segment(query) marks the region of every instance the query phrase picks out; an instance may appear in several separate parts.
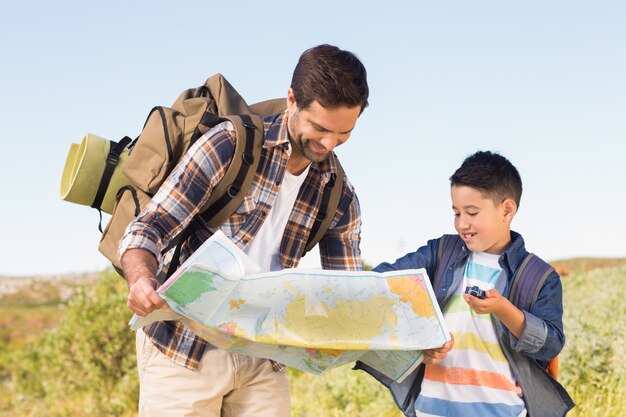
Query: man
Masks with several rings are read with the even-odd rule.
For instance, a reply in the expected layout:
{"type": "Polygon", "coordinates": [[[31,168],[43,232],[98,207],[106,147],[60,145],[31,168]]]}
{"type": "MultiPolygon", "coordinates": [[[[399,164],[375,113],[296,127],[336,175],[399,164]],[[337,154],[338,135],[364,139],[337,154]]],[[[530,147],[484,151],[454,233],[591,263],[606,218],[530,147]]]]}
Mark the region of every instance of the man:
{"type": "MultiPolygon", "coordinates": [[[[358,118],[368,104],[368,89],[365,67],[353,54],[329,45],[320,45],[304,52],[298,61],[287,96],[287,109],[283,113],[264,118],[264,145],[255,178],[242,204],[219,229],[266,271],[297,266],[318,211],[324,185],[335,178],[337,165],[333,149],[348,140],[358,118]]],[[[140,381],[139,416],[286,416],[290,415],[289,388],[283,366],[264,359],[250,357],[217,349],[198,337],[179,322],[158,322],[137,332],[137,350],[140,381]]],[[[159,252],[190,222],[224,174],[233,154],[235,140],[233,126],[227,121],[212,129],[193,145],[139,217],[130,224],[120,244],[120,259],[129,287],[128,308],[141,317],[166,305],[156,292],[158,268],[167,268],[168,259],[159,252]]],[[[345,179],[340,200],[331,225],[320,242],[321,263],[325,269],[359,270],[363,267],[359,249],[361,221],[359,204],[353,186],[345,179]]],[[[183,246],[182,261],[216,230],[206,227],[195,234],[183,246]]]]}

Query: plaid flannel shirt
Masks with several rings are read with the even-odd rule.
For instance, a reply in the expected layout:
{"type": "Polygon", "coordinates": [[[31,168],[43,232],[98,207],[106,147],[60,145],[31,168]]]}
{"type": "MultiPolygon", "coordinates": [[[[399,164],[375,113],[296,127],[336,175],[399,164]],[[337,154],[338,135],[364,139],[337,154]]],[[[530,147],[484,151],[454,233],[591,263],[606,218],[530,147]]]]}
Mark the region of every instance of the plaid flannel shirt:
{"type": "MultiPolygon", "coordinates": [[[[129,225],[119,247],[119,255],[132,248],[142,248],[154,253],[162,270],[167,269],[172,251],[162,256],[161,250],[197,216],[199,209],[208,199],[213,188],[224,175],[234,152],[235,143],[234,130],[231,122],[224,122],[211,129],[191,147],[139,217],[129,225]]],[[[219,229],[243,250],[249,245],[270,211],[280,187],[291,150],[287,128],[288,112],[264,118],[264,142],[260,160],[254,180],[243,202],[219,229]]],[[[318,210],[324,185],[336,174],[335,154],[322,163],[312,163],[308,174],[300,190],[284,231],[280,247],[280,261],[284,269],[296,267],[302,255],[318,210]]],[[[361,219],[359,203],[353,187],[345,178],[340,202],[329,229],[319,243],[321,261],[323,269],[348,270],[361,270],[360,241],[361,219]]],[[[205,351],[214,347],[196,335],[180,322],[157,322],[143,329],[158,349],[177,363],[191,369],[196,369],[205,351]]],[[[217,230],[207,227],[196,233],[184,244],[181,253],[181,263],[217,230]]]]}

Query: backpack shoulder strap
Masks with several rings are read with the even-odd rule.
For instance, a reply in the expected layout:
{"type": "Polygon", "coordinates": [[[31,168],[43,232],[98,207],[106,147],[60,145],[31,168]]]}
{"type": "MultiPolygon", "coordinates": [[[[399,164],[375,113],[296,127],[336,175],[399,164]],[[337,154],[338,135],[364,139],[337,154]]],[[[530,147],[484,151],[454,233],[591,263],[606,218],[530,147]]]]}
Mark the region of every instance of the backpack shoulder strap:
{"type": "Polygon", "coordinates": [[[201,210],[202,216],[210,227],[218,227],[224,223],[242,202],[254,178],[261,155],[264,135],[263,122],[260,116],[243,114],[236,116],[229,116],[223,117],[232,123],[235,129],[236,142],[233,157],[227,170],[223,177],[214,188],[208,201],[201,210]]]}
{"type": "Polygon", "coordinates": [[[323,191],[319,210],[308,238],[303,255],[310,251],[322,238],[332,223],[335,213],[338,207],[342,192],[344,179],[344,171],[338,159],[335,159],[337,166],[337,174],[335,178],[331,178],[326,184],[323,191]]]}
{"type": "MultiPolygon", "coordinates": [[[[535,302],[542,287],[550,273],[554,271],[553,267],[532,253],[528,253],[520,266],[514,276],[508,298],[517,308],[524,310],[529,311],[535,302]]],[[[558,356],[547,362],[546,367],[546,372],[552,376],[555,380],[558,379],[558,373],[559,365],[558,356]]]]}
{"type": "Polygon", "coordinates": [[[508,299],[516,306],[520,309],[529,311],[535,302],[542,287],[550,273],[554,271],[553,267],[532,253],[528,253],[522,262],[515,274],[512,281],[508,299]]]}
{"type": "Polygon", "coordinates": [[[242,202],[250,185],[253,181],[260,158],[264,135],[263,122],[260,116],[243,114],[236,116],[227,116],[223,118],[232,122],[235,129],[236,142],[233,157],[223,177],[214,188],[208,201],[200,210],[200,214],[176,237],[170,243],[164,251],[176,246],[172,259],[168,268],[167,278],[177,269],[180,263],[180,253],[183,243],[196,232],[207,225],[215,228],[224,223],[242,202]],[[200,216],[205,223],[198,220],[200,216]]]}
{"type": "Polygon", "coordinates": [[[457,235],[444,235],[440,238],[437,253],[437,257],[434,276],[431,279],[433,284],[433,288],[436,292],[445,282],[444,278],[446,272],[453,262],[461,255],[463,244],[462,239],[457,235]]]}

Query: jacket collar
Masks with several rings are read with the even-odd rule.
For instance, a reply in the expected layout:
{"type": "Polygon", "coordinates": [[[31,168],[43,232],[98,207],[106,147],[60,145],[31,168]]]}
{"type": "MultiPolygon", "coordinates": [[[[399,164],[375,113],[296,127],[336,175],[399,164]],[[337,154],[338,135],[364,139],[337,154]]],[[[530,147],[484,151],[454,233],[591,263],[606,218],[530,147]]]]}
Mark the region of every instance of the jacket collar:
{"type": "Polygon", "coordinates": [[[511,230],[511,242],[499,259],[499,262],[502,267],[507,266],[509,267],[510,271],[516,271],[524,259],[527,253],[523,237],[518,233],[511,230]]]}
{"type": "MultiPolygon", "coordinates": [[[[508,268],[509,271],[516,271],[528,252],[526,251],[523,237],[518,233],[512,230],[510,231],[511,237],[511,241],[506,250],[499,256],[499,263],[502,268],[508,268]]],[[[470,252],[464,242],[463,244],[462,250],[464,258],[468,256],[470,252]]]]}

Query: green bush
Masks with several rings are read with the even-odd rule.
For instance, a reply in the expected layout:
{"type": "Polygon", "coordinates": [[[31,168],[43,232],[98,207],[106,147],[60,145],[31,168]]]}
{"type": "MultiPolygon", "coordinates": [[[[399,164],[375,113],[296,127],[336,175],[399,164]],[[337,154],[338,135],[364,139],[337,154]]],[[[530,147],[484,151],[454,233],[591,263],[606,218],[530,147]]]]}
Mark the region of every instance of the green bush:
{"type": "MultiPolygon", "coordinates": [[[[126,306],[126,283],[114,272],[102,273],[98,282],[77,292],[63,308],[63,316],[57,328],[45,332],[18,351],[8,348],[15,345],[11,339],[0,340],[0,395],[0,415],[61,417],[70,416],[134,416],[138,397],[138,387],[134,349],[134,333],[130,332],[127,324],[131,315],[126,306]]],[[[561,369],[559,378],[578,405],[568,417],[626,416],[626,359],[625,355],[626,331],[622,322],[626,314],[626,288],[623,284],[626,278],[626,266],[581,272],[563,278],[564,294],[564,321],[567,340],[565,348],[559,357],[561,369]]],[[[292,416],[297,417],[320,416],[338,417],[401,416],[387,391],[369,376],[346,365],[317,376],[290,369],[289,374],[292,397],[292,416]]]]}
{"type": "Polygon", "coordinates": [[[364,372],[351,370],[351,364],[330,370],[321,376],[317,376],[292,369],[289,369],[289,376],[291,392],[292,417],[315,417],[323,415],[329,417],[401,417],[402,413],[398,410],[388,390],[364,372]]]}
{"type": "Polygon", "coordinates": [[[623,321],[626,316],[626,288],[624,284],[626,277],[626,267],[622,266],[608,269],[600,269],[589,272],[580,271],[563,279],[564,293],[564,323],[567,340],[565,347],[559,358],[561,366],[560,381],[568,390],[577,405],[571,416],[611,416],[626,415],[626,356],[624,347],[626,343],[626,328],[623,321]]]}
{"type": "Polygon", "coordinates": [[[135,408],[138,394],[134,348],[134,334],[129,329],[127,324],[131,316],[126,307],[127,288],[125,283],[115,272],[104,272],[94,288],[81,288],[70,300],[67,311],[58,328],[46,332],[38,339],[16,355],[12,373],[13,387],[16,392],[13,407],[17,409],[32,409],[29,415],[62,416],[103,416],[120,415],[135,408]]]}

